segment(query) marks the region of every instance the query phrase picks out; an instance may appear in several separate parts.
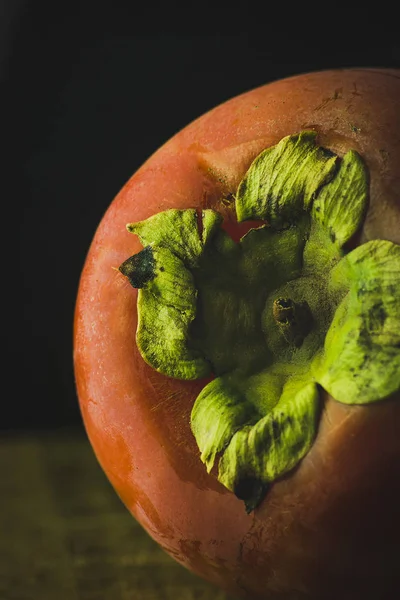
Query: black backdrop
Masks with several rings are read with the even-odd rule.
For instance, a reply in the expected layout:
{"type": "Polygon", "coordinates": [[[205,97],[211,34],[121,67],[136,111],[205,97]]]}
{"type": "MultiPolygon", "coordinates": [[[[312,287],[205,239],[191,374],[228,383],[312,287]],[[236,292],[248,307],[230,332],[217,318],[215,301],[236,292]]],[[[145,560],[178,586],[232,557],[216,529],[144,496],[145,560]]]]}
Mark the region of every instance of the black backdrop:
{"type": "Polygon", "coordinates": [[[81,424],[74,384],[72,361],[72,320],[79,277],[86,253],[98,223],[111,200],[129,177],[153,151],[185,125],[209,109],[235,95],[272,80],[304,72],[337,67],[400,67],[400,47],[387,36],[343,39],[339,42],[291,37],[271,23],[270,30],[260,35],[254,31],[254,18],[251,30],[239,30],[240,12],[228,23],[224,14],[197,12],[178,17],[169,4],[162,11],[152,4],[140,7],[126,2],[124,10],[110,2],[104,9],[100,3],[11,0],[5,3],[1,23],[1,70],[3,95],[8,102],[5,116],[12,133],[8,148],[9,165],[5,169],[13,178],[7,202],[11,209],[11,218],[3,224],[15,244],[15,231],[20,231],[20,261],[16,272],[13,249],[6,259],[3,275],[7,297],[11,297],[11,312],[3,314],[4,347],[11,362],[5,373],[0,424],[0,429],[45,428],[81,424]],[[8,280],[10,270],[17,275],[15,285],[8,280]]]}

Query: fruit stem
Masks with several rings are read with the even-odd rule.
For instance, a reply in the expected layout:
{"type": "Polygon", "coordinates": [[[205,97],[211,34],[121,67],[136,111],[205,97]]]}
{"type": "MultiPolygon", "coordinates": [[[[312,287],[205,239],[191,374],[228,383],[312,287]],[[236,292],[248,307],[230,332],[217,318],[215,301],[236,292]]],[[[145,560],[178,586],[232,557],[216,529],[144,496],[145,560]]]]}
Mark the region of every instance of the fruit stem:
{"type": "Polygon", "coordinates": [[[289,298],[276,298],[273,303],[273,317],[282,334],[288,343],[300,348],[305,338],[312,329],[313,319],[310,308],[307,302],[296,302],[289,298]]]}

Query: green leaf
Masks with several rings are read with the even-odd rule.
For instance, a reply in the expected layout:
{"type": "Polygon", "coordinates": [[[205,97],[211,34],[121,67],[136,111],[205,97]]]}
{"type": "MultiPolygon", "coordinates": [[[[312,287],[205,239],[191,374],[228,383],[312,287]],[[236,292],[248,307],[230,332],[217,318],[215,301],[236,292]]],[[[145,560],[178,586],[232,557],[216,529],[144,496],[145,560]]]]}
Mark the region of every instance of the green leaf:
{"type": "Polygon", "coordinates": [[[319,383],[338,401],[348,404],[361,404],[373,402],[385,398],[400,388],[400,246],[387,241],[374,240],[358,247],[341,260],[331,273],[331,286],[333,290],[339,289],[347,279],[350,283],[350,289],[338,308],[325,340],[324,351],[314,362],[314,374],[319,383]]]}
{"type": "Polygon", "coordinates": [[[239,430],[232,438],[219,463],[219,481],[235,493],[239,490],[239,495],[249,507],[255,507],[260,490],[295,467],[310,449],[316,435],[319,412],[319,399],[317,385],[303,376],[290,378],[285,385],[279,401],[271,411],[254,425],[247,425],[239,430]],[[248,496],[244,493],[247,486],[248,496]],[[256,493],[256,498],[251,497],[256,493]]]}
{"type": "Polygon", "coordinates": [[[190,348],[189,339],[189,328],[196,314],[196,302],[197,294],[192,275],[185,267],[181,259],[176,256],[168,249],[161,246],[153,250],[154,277],[146,282],[144,286],[138,293],[138,325],[136,338],[138,346],[143,358],[155,369],[167,375],[181,379],[195,379],[203,377],[210,373],[210,365],[200,353],[190,348]]]}
{"type": "Polygon", "coordinates": [[[315,144],[316,131],[304,131],[299,134],[285,137],[275,146],[264,151],[254,160],[238,188],[236,198],[236,210],[238,222],[248,219],[262,219],[267,221],[271,226],[280,228],[288,225],[297,219],[301,211],[308,210],[319,189],[334,176],[338,157],[331,152],[315,144]]]}
{"type": "Polygon", "coordinates": [[[368,190],[368,174],[363,161],[358,153],[354,151],[350,151],[344,155],[335,178],[322,188],[313,204],[311,213],[312,217],[326,227],[330,231],[332,238],[336,240],[340,246],[350,239],[360,226],[364,218],[367,206],[368,190]]]}
{"type": "Polygon", "coordinates": [[[223,220],[221,214],[211,209],[206,209],[202,211],[201,218],[202,216],[201,224],[202,230],[201,234],[202,242],[203,246],[207,246],[210,241],[217,235],[220,230],[220,226],[223,220]]]}
{"type": "Polygon", "coordinates": [[[158,371],[166,375],[180,379],[195,379],[204,377],[210,373],[210,364],[199,350],[192,347],[190,337],[190,328],[196,315],[196,306],[198,294],[190,268],[195,267],[206,247],[220,229],[221,215],[212,210],[203,210],[200,218],[195,209],[180,210],[173,209],[156,214],[144,221],[127,225],[129,231],[138,235],[141,242],[145,247],[142,251],[126,260],[118,269],[129,279],[132,287],[140,288],[138,294],[138,325],[136,337],[138,347],[144,360],[158,371]]]}
{"type": "Polygon", "coordinates": [[[186,266],[193,267],[202,253],[204,244],[211,240],[217,230],[222,219],[221,215],[215,211],[209,209],[202,211],[202,219],[200,220],[195,209],[171,209],[156,214],[143,221],[126,225],[129,232],[137,234],[141,242],[144,246],[148,245],[161,246],[168,248],[183,261],[186,266]],[[200,238],[199,225],[203,228],[202,239],[200,238]]]}
{"type": "Polygon", "coordinates": [[[214,465],[216,455],[224,449],[234,434],[241,426],[255,420],[258,415],[254,406],[248,402],[238,383],[243,376],[233,373],[216,378],[203,388],[193,407],[191,417],[191,427],[201,453],[201,459],[206,466],[209,473],[214,465]]]}

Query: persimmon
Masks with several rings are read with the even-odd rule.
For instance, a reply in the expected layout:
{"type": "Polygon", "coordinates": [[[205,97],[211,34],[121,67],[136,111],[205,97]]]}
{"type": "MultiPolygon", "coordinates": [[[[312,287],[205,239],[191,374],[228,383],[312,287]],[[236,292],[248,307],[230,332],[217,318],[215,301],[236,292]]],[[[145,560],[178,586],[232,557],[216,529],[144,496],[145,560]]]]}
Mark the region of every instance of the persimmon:
{"type": "Polygon", "coordinates": [[[77,298],[74,329],[74,360],[77,388],[83,421],[98,461],[128,510],[165,551],[190,570],[239,597],[266,599],[393,599],[400,588],[400,516],[400,71],[385,69],[344,69],[305,74],[270,83],[233,98],[194,121],[155,152],[117,194],[99,225],[85,261],[77,298]]]}

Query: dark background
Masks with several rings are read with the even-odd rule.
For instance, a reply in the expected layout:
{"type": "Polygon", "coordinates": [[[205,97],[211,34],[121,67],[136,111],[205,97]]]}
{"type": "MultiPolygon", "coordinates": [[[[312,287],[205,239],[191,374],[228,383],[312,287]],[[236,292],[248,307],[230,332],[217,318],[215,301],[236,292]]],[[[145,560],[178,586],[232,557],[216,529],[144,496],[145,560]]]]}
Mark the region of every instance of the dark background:
{"type": "Polygon", "coordinates": [[[181,14],[167,4],[139,6],[135,3],[102,5],[98,3],[3,0],[0,17],[0,63],[4,124],[12,132],[6,146],[8,162],[3,163],[3,181],[10,175],[11,187],[5,201],[12,215],[3,222],[3,239],[8,232],[12,241],[3,260],[3,297],[11,301],[11,310],[3,313],[4,349],[10,362],[3,375],[4,381],[0,429],[54,428],[81,424],[74,384],[72,360],[72,321],[79,276],[92,236],[109,203],[133,172],[163,143],[192,120],[232,96],[277,79],[309,71],[341,67],[400,67],[400,44],[390,34],[356,35],[337,30],[335,38],[320,35],[316,27],[304,35],[301,27],[296,37],[274,22],[255,31],[259,15],[253,15],[247,31],[241,6],[226,13],[196,5],[191,13],[181,14]],[[19,235],[19,263],[15,267],[15,234],[19,235]]]}

